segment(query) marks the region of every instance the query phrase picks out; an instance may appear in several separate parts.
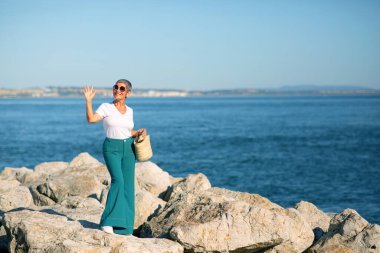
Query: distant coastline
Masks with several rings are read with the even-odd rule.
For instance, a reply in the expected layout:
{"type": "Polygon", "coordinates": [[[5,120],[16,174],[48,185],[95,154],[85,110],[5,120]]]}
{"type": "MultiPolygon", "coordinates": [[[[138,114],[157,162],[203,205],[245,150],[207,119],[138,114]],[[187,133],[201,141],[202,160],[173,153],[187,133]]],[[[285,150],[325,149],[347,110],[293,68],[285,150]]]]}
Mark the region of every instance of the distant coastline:
{"type": "MultiPolygon", "coordinates": [[[[226,89],[202,91],[197,90],[191,91],[172,89],[135,89],[132,94],[136,97],[178,97],[201,96],[283,96],[315,96],[358,95],[380,95],[380,89],[374,89],[351,86],[309,86],[285,86],[280,88],[262,89],[255,89],[251,88],[243,89],[226,89]]],[[[37,87],[35,88],[9,89],[0,88],[0,98],[36,98],[73,97],[83,97],[82,87],[37,87]]],[[[109,88],[96,87],[98,97],[108,97],[112,96],[112,90],[109,88]]]]}

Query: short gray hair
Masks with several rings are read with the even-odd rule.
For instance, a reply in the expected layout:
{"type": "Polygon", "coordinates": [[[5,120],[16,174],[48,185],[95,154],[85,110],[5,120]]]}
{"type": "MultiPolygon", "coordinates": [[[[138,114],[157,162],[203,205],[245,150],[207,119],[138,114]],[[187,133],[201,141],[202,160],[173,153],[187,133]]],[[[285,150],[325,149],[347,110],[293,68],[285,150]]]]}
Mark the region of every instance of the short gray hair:
{"type": "Polygon", "coordinates": [[[125,79],[120,79],[114,84],[121,83],[122,83],[126,85],[129,90],[132,90],[132,86],[131,82],[125,79]]]}

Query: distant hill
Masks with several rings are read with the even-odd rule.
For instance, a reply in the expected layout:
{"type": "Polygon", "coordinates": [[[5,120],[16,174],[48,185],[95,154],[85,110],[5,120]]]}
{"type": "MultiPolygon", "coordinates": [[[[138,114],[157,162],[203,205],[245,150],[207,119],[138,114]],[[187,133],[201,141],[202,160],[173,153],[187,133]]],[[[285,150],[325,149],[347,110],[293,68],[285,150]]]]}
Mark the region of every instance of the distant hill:
{"type": "MultiPolygon", "coordinates": [[[[285,86],[278,88],[258,89],[248,88],[211,90],[193,91],[189,91],[174,89],[134,89],[133,94],[137,97],[176,97],[199,96],[307,96],[358,95],[380,95],[380,89],[373,89],[356,86],[329,86],[307,85],[296,85],[292,86],[285,86]]],[[[0,89],[0,98],[11,98],[34,97],[83,97],[82,87],[46,87],[44,88],[34,88],[12,89],[0,89]]],[[[112,97],[112,89],[108,88],[97,88],[97,97],[112,97]]]]}
{"type": "Polygon", "coordinates": [[[283,86],[279,88],[278,89],[278,90],[285,91],[311,91],[330,90],[334,90],[338,91],[338,90],[342,91],[353,90],[374,90],[374,89],[366,87],[359,86],[339,85],[291,85],[287,86],[283,86]]]}

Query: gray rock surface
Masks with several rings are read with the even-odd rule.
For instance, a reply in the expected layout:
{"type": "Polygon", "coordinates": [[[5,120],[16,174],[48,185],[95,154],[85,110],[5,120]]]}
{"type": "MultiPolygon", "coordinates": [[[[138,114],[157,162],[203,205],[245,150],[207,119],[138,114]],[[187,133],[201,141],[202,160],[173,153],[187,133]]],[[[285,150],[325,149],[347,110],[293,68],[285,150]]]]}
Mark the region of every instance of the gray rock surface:
{"type": "Polygon", "coordinates": [[[30,185],[29,187],[29,191],[31,192],[33,199],[34,204],[37,206],[47,206],[54,205],[55,203],[55,201],[50,198],[49,197],[45,195],[40,193],[37,189],[38,185],[30,185]]]}
{"type": "Polygon", "coordinates": [[[313,245],[308,251],[308,253],[337,252],[342,252],[353,253],[357,252],[364,253],[376,253],[380,252],[380,226],[376,225],[370,224],[354,210],[350,209],[347,209],[335,215],[331,221],[328,232],[313,245]]]}
{"type": "Polygon", "coordinates": [[[298,210],[303,217],[309,224],[313,230],[315,236],[314,241],[314,242],[320,239],[328,230],[331,218],[326,214],[322,211],[318,209],[315,205],[309,202],[303,201],[301,201],[295,205],[295,209],[298,210]]]}
{"type": "Polygon", "coordinates": [[[163,198],[166,192],[171,185],[179,179],[173,177],[168,173],[164,171],[155,164],[149,161],[147,162],[136,163],[135,172],[137,184],[138,189],[145,190],[149,192],[158,197],[163,198]]]}
{"type": "Polygon", "coordinates": [[[207,177],[203,174],[201,173],[197,173],[199,174],[191,174],[186,177],[185,178],[178,181],[168,188],[168,190],[166,191],[163,199],[166,201],[170,201],[178,197],[178,195],[184,192],[189,193],[191,193],[200,192],[208,189],[211,188],[211,184],[207,177]]]}
{"type": "Polygon", "coordinates": [[[19,168],[5,167],[1,173],[0,175],[0,179],[5,180],[9,180],[14,179],[20,181],[21,181],[21,178],[26,174],[33,173],[33,170],[28,168],[24,167],[19,168]]]}
{"type": "Polygon", "coordinates": [[[0,180],[0,211],[6,212],[15,208],[22,207],[30,207],[33,203],[33,199],[31,194],[28,188],[20,184],[20,182],[14,179],[7,180],[0,180]]]}
{"type": "Polygon", "coordinates": [[[50,177],[49,180],[41,184],[37,187],[38,192],[48,197],[54,201],[59,203],[68,196],[80,196],[85,197],[92,196],[95,198],[100,199],[100,196],[103,185],[100,183],[94,175],[79,175],[62,174],[50,177]]]}
{"type": "Polygon", "coordinates": [[[36,211],[25,210],[5,213],[2,223],[10,239],[9,248],[10,252],[70,252],[174,252],[178,253],[183,252],[182,246],[175,242],[165,239],[145,239],[137,238],[131,235],[125,236],[116,234],[112,235],[106,233],[98,229],[87,228],[83,226],[77,221],[70,220],[65,216],[36,211]]]}
{"type": "Polygon", "coordinates": [[[81,153],[72,160],[68,165],[69,168],[77,168],[84,167],[88,169],[89,168],[95,168],[101,166],[103,166],[103,164],[93,157],[88,153],[86,152],[82,152],[84,153],[81,153]]]}
{"type": "Polygon", "coordinates": [[[158,211],[162,209],[166,204],[166,202],[150,193],[150,192],[143,190],[141,190],[136,193],[135,200],[135,221],[134,228],[136,229],[141,226],[144,222],[149,220],[158,213],[158,211]]]}
{"type": "Polygon", "coordinates": [[[310,225],[313,229],[316,228],[320,228],[325,232],[327,232],[329,227],[331,218],[326,214],[322,211],[318,209],[315,205],[309,202],[303,201],[301,201],[295,205],[295,209],[299,211],[300,213],[310,225]]]}
{"type": "Polygon", "coordinates": [[[301,252],[311,246],[314,236],[310,227],[298,212],[294,209],[268,209],[253,206],[245,202],[236,200],[235,198],[214,193],[210,191],[203,191],[197,194],[191,193],[180,194],[178,198],[168,203],[162,211],[150,221],[144,223],[140,232],[141,237],[150,237],[169,238],[177,241],[183,245],[185,249],[196,252],[215,252],[242,251],[253,252],[272,248],[276,247],[277,252],[301,252]]]}
{"type": "Polygon", "coordinates": [[[44,209],[45,211],[50,213],[64,215],[70,219],[79,221],[83,225],[93,228],[99,228],[98,223],[99,225],[100,218],[102,214],[104,209],[104,205],[101,205],[99,201],[93,198],[85,198],[78,196],[69,196],[64,199],[60,204],[56,204],[48,208],[50,209],[44,209]]]}
{"type": "Polygon", "coordinates": [[[34,171],[37,172],[47,174],[58,174],[66,169],[69,165],[69,163],[65,162],[46,162],[38,164],[34,167],[34,171]]]}
{"type": "Polygon", "coordinates": [[[206,176],[201,173],[188,175],[184,178],[175,178],[151,162],[137,163],[135,182],[135,214],[134,235],[145,238],[107,234],[100,230],[98,225],[105,205],[110,184],[110,176],[106,167],[87,153],[81,153],[69,163],[61,162],[40,163],[34,170],[26,168],[7,168],[0,173],[0,252],[7,248],[12,252],[183,252],[185,247],[186,252],[221,252],[225,253],[258,252],[272,253],[277,252],[380,252],[380,229],[378,225],[370,224],[354,211],[349,209],[337,214],[326,214],[311,203],[302,201],[293,208],[286,209],[257,194],[234,191],[212,186],[206,176]],[[320,234],[314,233],[320,228],[320,234]]]}
{"type": "Polygon", "coordinates": [[[257,194],[252,194],[244,192],[234,191],[233,191],[226,189],[217,187],[213,187],[209,189],[206,191],[216,194],[220,195],[227,196],[236,200],[242,201],[247,203],[255,207],[257,207],[269,209],[283,209],[282,207],[272,202],[268,199],[257,194]]]}

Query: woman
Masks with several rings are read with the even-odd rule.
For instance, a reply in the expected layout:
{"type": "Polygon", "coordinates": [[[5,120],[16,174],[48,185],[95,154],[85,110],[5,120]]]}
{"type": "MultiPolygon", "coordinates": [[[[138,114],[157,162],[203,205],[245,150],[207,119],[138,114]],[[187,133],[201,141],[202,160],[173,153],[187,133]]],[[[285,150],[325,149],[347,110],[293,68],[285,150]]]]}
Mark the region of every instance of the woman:
{"type": "Polygon", "coordinates": [[[83,91],[86,101],[86,114],[88,123],[96,123],[102,120],[106,137],[103,144],[103,154],[106,165],[111,177],[111,186],[109,190],[105,207],[99,224],[102,230],[108,233],[112,233],[128,235],[133,233],[134,217],[134,188],[135,166],[135,155],[133,142],[133,138],[139,135],[146,136],[146,129],[133,130],[134,125],[133,118],[133,110],[125,104],[125,100],[131,96],[132,85],[127,79],[119,79],[113,87],[113,102],[101,104],[94,114],[92,106],[92,100],[96,93],[93,87],[89,87],[86,85],[83,91]]]}

